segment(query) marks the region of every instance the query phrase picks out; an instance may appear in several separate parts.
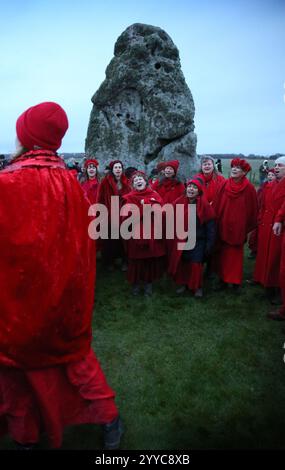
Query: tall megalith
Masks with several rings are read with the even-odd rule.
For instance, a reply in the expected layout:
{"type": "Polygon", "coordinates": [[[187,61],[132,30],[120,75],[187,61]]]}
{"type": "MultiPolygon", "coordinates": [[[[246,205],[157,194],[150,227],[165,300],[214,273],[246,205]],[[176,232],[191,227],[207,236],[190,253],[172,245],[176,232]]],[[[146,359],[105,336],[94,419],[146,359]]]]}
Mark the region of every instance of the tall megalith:
{"type": "Polygon", "coordinates": [[[134,166],[149,172],[160,161],[175,159],[180,160],[180,174],[187,176],[197,168],[196,143],[196,135],[194,131],[194,120],[195,108],[191,92],[186,83],[181,68],[178,50],[169,35],[159,27],[136,23],[127,28],[118,38],[115,45],[114,56],[106,70],[106,78],[92,98],[93,105],[88,128],[85,151],[87,155],[94,155],[99,160],[101,168],[111,159],[121,159],[126,166],[134,166]]]}

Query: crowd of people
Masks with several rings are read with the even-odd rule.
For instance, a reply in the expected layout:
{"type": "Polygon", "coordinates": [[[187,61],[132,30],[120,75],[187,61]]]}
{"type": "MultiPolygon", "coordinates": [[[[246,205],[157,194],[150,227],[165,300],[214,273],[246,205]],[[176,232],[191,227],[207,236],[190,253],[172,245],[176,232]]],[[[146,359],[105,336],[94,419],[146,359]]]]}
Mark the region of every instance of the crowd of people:
{"type": "Polygon", "coordinates": [[[202,298],[204,278],[218,277],[217,290],[242,294],[244,247],[248,240],[252,256],[256,258],[252,283],[261,284],[266,290],[272,304],[280,304],[280,309],[268,312],[268,319],[285,321],[285,240],[283,233],[285,218],[285,156],[279,157],[272,168],[267,167],[266,176],[257,191],[247,177],[252,167],[245,159],[232,158],[230,177],[225,179],[211,155],[201,157],[199,170],[186,180],[179,178],[179,160],[162,161],[148,174],[134,167],[125,168],[121,160],[110,160],[99,177],[99,165],[96,155],[86,157],[82,166],[68,169],[57,153],[68,127],[66,112],[56,103],[46,102],[30,108],[19,117],[16,124],[18,147],[9,165],[0,172],[0,216],[2,249],[0,260],[0,277],[5,288],[0,293],[1,322],[0,327],[0,434],[10,434],[19,449],[31,449],[37,444],[43,431],[47,433],[52,447],[61,447],[63,427],[71,424],[94,423],[103,425],[105,449],[117,449],[124,429],[114,400],[115,394],[108,384],[91,346],[92,332],[91,326],[96,270],[96,249],[107,271],[113,270],[117,259],[121,259],[133,295],[152,296],[154,282],[166,274],[172,277],[178,296],[188,290],[196,298],[202,298]],[[112,238],[113,223],[112,196],[118,198],[119,226],[125,224],[131,208],[136,207],[138,214],[135,229],[137,236],[112,238]],[[106,227],[107,237],[101,237],[95,242],[87,235],[90,222],[89,208],[98,203],[107,208],[106,227]],[[174,230],[172,237],[167,237],[163,226],[162,236],[156,238],[156,220],[165,220],[165,205],[172,208],[175,221],[183,221],[184,236],[174,230]],[[144,208],[148,205],[152,210],[149,238],[144,236],[144,208]],[[194,230],[195,246],[185,249],[194,230]],[[195,208],[195,224],[189,217],[189,209],[195,208]]]}

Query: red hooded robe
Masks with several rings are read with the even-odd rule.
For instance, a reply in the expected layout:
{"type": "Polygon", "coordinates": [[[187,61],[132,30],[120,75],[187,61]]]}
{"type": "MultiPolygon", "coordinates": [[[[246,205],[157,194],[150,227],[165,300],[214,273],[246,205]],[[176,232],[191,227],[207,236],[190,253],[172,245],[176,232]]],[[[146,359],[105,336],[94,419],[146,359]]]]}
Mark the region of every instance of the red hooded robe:
{"type": "Polygon", "coordinates": [[[227,283],[241,284],[242,280],[243,256],[243,247],[249,233],[256,227],[257,221],[257,198],[254,186],[244,177],[241,181],[235,182],[233,178],[229,178],[221,188],[217,197],[214,207],[217,216],[218,232],[218,252],[215,256],[214,264],[217,271],[223,281],[227,283]]]}

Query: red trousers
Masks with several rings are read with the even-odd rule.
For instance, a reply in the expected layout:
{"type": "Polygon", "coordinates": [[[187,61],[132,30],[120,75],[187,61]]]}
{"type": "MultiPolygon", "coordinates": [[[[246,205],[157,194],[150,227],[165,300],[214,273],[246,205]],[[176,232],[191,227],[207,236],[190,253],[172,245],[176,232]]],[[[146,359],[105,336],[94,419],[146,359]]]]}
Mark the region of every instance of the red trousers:
{"type": "Polygon", "coordinates": [[[108,423],[119,415],[114,400],[115,393],[108,385],[99,363],[93,351],[91,350],[85,359],[77,362],[65,365],[43,369],[27,371],[17,369],[0,367],[0,436],[9,433],[12,439],[22,444],[39,442],[41,432],[47,433],[51,447],[61,447],[63,428],[68,425],[91,423],[101,424],[108,423]]]}

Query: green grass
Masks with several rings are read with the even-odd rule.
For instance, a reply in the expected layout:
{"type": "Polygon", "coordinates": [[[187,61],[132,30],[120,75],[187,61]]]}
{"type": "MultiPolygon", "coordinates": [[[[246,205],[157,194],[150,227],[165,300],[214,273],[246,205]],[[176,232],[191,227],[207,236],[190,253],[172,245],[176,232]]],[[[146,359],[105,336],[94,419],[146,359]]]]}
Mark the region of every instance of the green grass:
{"type": "MultiPolygon", "coordinates": [[[[178,297],[175,293],[175,287],[168,278],[156,284],[153,297],[147,300],[142,296],[135,298],[130,295],[130,289],[123,273],[118,270],[110,275],[104,272],[98,262],[98,277],[94,318],[94,348],[109,382],[117,394],[116,400],[125,424],[126,431],[122,443],[122,449],[193,449],[284,448],[285,388],[285,365],[283,361],[285,336],[279,323],[266,320],[265,315],[270,307],[266,300],[260,287],[245,284],[239,297],[231,293],[223,294],[214,292],[209,284],[205,286],[206,294],[203,299],[195,299],[188,294],[178,297]]],[[[65,433],[63,449],[99,449],[101,445],[101,434],[98,426],[69,427],[65,433]]],[[[253,267],[253,261],[245,260],[245,279],[249,278],[253,267]]],[[[6,438],[2,443],[6,449],[12,446],[6,438]]]]}

